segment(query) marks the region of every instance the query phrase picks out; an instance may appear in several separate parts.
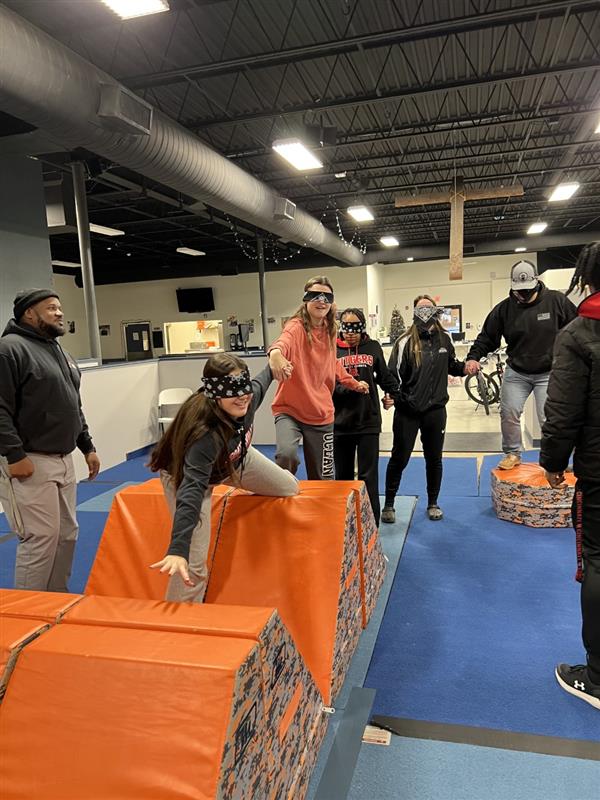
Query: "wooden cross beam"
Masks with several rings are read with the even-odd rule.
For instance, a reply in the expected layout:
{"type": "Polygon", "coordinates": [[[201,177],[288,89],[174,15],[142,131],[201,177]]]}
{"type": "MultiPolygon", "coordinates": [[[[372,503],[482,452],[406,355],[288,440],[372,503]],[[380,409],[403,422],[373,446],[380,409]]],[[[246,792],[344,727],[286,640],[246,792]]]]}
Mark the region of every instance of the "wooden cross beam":
{"type": "Polygon", "coordinates": [[[477,190],[471,189],[465,190],[463,177],[458,177],[448,192],[442,192],[418,195],[414,197],[395,196],[395,207],[400,208],[436,204],[450,203],[450,269],[449,274],[450,280],[457,280],[462,279],[464,230],[464,203],[475,200],[516,197],[525,195],[523,187],[519,184],[509,187],[501,187],[477,190]]]}

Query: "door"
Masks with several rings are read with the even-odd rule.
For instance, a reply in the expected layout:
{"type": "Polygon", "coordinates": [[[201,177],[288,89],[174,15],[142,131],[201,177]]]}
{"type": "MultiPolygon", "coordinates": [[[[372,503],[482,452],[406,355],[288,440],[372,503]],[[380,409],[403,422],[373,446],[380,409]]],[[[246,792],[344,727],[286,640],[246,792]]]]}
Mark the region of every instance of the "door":
{"type": "Polygon", "coordinates": [[[128,361],[135,361],[148,359],[152,359],[153,355],[151,341],[151,323],[148,321],[138,322],[122,322],[126,359],[128,361]]]}

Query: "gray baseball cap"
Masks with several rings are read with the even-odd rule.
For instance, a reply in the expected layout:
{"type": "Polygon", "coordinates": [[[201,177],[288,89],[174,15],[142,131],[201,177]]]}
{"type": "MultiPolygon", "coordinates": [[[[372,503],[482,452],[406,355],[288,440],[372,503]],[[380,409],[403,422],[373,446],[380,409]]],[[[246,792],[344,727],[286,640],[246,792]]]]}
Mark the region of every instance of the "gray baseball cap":
{"type": "Polygon", "coordinates": [[[538,286],[538,277],[536,268],[533,263],[523,260],[516,263],[511,270],[511,289],[514,291],[534,289],[538,286]]]}

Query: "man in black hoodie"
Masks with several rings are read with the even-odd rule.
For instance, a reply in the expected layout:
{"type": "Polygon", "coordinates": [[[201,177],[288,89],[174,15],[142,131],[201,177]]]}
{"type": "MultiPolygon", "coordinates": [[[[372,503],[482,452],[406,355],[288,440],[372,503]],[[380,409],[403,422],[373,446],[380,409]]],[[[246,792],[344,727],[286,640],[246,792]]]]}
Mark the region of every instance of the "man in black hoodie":
{"type": "Polygon", "coordinates": [[[502,336],[507,342],[507,364],[502,385],[500,403],[503,458],[497,466],[502,469],[512,469],[520,464],[521,440],[521,418],[527,398],[533,391],[540,427],[544,421],[544,410],[554,342],[558,331],[576,317],[576,308],[562,292],[548,289],[539,281],[535,266],[527,261],[519,261],[511,269],[511,290],[508,297],[495,306],[486,318],[482,330],[467,355],[466,368],[468,374],[474,374],[480,369],[479,360],[500,347],[502,336]]]}
{"type": "Polygon", "coordinates": [[[559,664],[554,671],[559,685],[566,691],[600,710],[600,290],[600,241],[582,249],[569,291],[578,288],[582,293],[587,286],[592,293],[578,306],[578,317],[557,335],[546,406],[546,420],[543,427],[540,460],[550,484],[554,489],[563,482],[570,456],[574,449],[573,469],[577,479],[573,505],[573,523],[576,530],[577,556],[577,579],[581,584],[582,635],[588,663],[581,665],[559,664]]]}
{"type": "Polygon", "coordinates": [[[9,321],[0,341],[0,481],[3,505],[12,519],[19,537],[15,569],[15,589],[66,592],[78,533],[76,518],[76,481],[71,452],[77,446],[85,456],[91,480],[97,475],[100,464],[81,408],[80,395],[80,373],[74,361],[58,344],[57,339],[65,333],[63,314],[57,293],[49,289],[30,289],[19,292],[14,302],[14,318],[9,321]]]}

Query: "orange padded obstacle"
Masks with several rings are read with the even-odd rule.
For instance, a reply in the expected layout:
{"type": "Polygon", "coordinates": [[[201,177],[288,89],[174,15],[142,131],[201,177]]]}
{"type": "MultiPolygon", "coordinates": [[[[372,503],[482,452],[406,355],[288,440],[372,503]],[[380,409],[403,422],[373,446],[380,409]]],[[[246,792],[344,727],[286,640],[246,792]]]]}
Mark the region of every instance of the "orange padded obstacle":
{"type": "Polygon", "coordinates": [[[313,766],[307,760],[305,752],[319,749],[328,719],[322,710],[323,702],[309,672],[275,610],[266,608],[158,602],[145,600],[87,596],[62,619],[65,624],[82,624],[199,634],[205,636],[230,637],[250,640],[259,645],[266,720],[265,751],[269,758],[269,785],[276,797],[287,798],[294,782],[313,766]]]}
{"type": "Polygon", "coordinates": [[[498,517],[508,521],[533,527],[572,527],[571,507],[576,479],[572,473],[565,473],[565,483],[555,490],[551,488],[546,480],[544,470],[537,464],[522,464],[510,470],[493,469],[491,475],[491,492],[493,508],[498,517]]]}
{"type": "Polygon", "coordinates": [[[31,800],[48,797],[63,800],[195,800],[267,798],[268,765],[265,750],[265,719],[258,645],[247,639],[85,625],[59,624],[27,646],[20,655],[0,711],[0,784],[4,796],[13,800],[31,800]]]}
{"type": "Polygon", "coordinates": [[[65,612],[81,600],[84,595],[63,593],[0,589],[0,616],[25,617],[43,620],[52,624],[58,622],[65,612]]]}
{"type": "MultiPolygon", "coordinates": [[[[26,618],[0,617],[0,701],[4,695],[9,678],[14,668],[19,653],[25,646],[51,627],[46,623],[26,618]]],[[[3,796],[2,787],[0,783],[0,796],[3,796]]]]}

